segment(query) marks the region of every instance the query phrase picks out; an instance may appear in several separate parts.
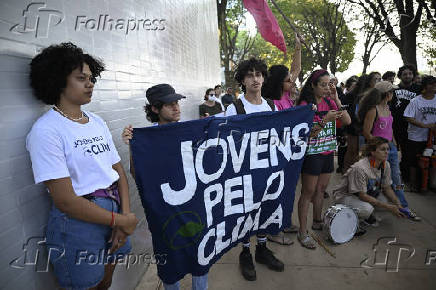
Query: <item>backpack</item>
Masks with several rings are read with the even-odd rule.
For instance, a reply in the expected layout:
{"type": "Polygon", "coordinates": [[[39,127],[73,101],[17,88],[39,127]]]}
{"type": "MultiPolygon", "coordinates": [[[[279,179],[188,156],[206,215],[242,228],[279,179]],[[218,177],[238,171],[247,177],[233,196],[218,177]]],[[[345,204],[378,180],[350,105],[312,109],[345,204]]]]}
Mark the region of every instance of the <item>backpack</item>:
{"type": "MultiPolygon", "coordinates": [[[[241,100],[242,99],[236,99],[233,103],[235,107],[236,111],[238,115],[241,114],[246,114],[246,112],[243,104],[241,100]]],[[[269,99],[265,99],[268,105],[271,107],[272,111],[275,111],[275,106],[273,101],[269,99]]]]}

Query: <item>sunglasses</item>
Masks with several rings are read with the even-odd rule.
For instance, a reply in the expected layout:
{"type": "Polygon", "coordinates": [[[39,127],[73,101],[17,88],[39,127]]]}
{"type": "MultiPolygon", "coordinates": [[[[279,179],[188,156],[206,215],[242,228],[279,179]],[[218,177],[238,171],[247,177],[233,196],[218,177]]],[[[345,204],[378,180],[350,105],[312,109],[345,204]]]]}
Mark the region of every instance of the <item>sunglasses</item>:
{"type": "Polygon", "coordinates": [[[210,94],[208,95],[210,96],[215,96],[217,94],[212,93],[210,94]]]}

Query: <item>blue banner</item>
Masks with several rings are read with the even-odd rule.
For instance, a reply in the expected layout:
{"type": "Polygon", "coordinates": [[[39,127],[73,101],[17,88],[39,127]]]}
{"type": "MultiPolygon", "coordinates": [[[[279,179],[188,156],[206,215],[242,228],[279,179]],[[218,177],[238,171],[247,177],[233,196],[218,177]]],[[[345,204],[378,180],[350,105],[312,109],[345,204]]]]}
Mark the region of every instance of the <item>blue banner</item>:
{"type": "Polygon", "coordinates": [[[136,181],[150,230],[152,234],[154,253],[166,257],[166,262],[158,265],[158,275],[166,283],[171,284],[181,279],[188,273],[199,276],[208,272],[210,267],[225,253],[245,238],[257,233],[276,233],[285,227],[290,226],[295,190],[307,144],[307,138],[312,125],[313,113],[310,104],[278,112],[265,112],[227,117],[213,117],[199,120],[142,128],[135,128],[131,145],[132,154],[136,176],[136,181]]]}

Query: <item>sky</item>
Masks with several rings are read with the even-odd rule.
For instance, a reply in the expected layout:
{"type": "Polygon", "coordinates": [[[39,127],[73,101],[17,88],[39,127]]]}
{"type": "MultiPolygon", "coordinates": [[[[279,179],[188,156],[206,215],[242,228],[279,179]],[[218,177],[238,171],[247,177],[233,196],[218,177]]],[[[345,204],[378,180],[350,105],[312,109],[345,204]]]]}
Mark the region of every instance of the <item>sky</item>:
{"type": "MultiPolygon", "coordinates": [[[[382,74],[387,71],[390,70],[397,72],[399,67],[403,64],[399,50],[392,44],[390,43],[381,49],[370,65],[367,69],[367,73],[374,71],[378,71],[382,74]]],[[[355,53],[354,60],[350,63],[349,67],[346,71],[336,74],[339,81],[345,82],[347,78],[355,74],[361,74],[364,65],[360,59],[361,55],[361,51],[363,51],[363,33],[355,31],[356,33],[356,38],[358,41],[355,47],[355,53]]],[[[428,66],[422,51],[418,49],[417,52],[417,62],[420,73],[429,73],[436,74],[435,70],[430,71],[431,68],[428,66]]],[[[255,34],[257,30],[255,21],[251,14],[246,13],[246,26],[250,33],[251,34],[255,34]]],[[[372,51],[376,52],[378,49],[377,47],[372,51]]]]}

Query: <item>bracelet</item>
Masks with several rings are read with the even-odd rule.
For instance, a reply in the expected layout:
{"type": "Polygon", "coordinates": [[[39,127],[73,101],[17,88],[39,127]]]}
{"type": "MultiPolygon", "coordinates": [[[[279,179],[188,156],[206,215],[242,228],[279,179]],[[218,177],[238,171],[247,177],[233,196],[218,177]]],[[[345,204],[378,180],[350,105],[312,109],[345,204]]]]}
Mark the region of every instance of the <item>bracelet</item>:
{"type": "Polygon", "coordinates": [[[112,229],[115,225],[115,216],[113,210],[112,212],[112,216],[110,226],[112,229]]]}

